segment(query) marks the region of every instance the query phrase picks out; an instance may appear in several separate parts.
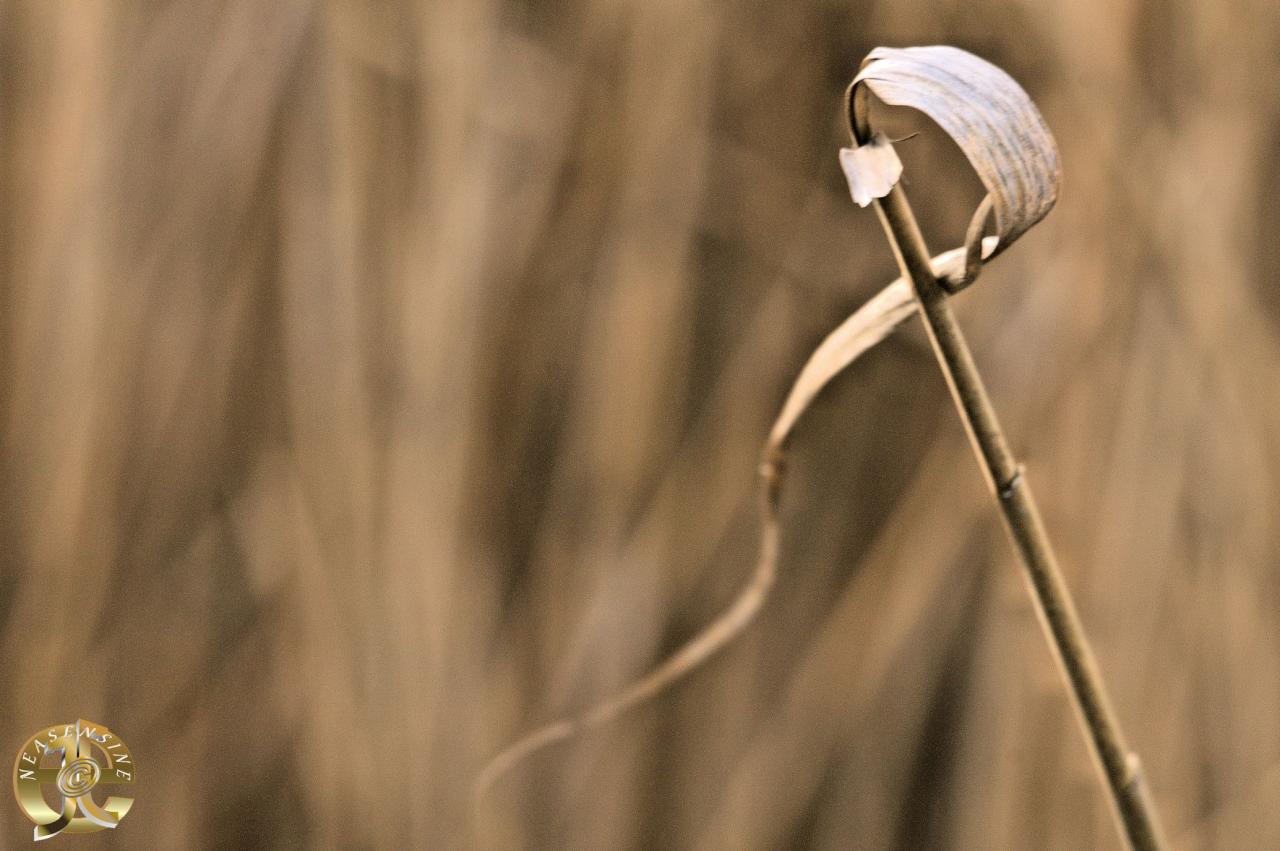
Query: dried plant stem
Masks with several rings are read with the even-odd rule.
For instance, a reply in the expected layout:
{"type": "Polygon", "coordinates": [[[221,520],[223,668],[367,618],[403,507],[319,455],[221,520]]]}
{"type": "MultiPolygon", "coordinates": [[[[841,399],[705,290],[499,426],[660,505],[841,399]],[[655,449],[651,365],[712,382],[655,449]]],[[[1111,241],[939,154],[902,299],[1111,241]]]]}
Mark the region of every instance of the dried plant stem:
{"type": "Polygon", "coordinates": [[[947,296],[931,268],[928,250],[900,184],[875,205],[904,276],[911,281],[927,333],[1024,570],[1041,619],[1108,788],[1116,816],[1131,847],[1144,851],[1166,848],[1154,807],[1147,796],[1137,756],[1128,750],[1092,652],[1059,569],[1022,468],[1011,451],[962,332],[948,303],[947,296]]]}

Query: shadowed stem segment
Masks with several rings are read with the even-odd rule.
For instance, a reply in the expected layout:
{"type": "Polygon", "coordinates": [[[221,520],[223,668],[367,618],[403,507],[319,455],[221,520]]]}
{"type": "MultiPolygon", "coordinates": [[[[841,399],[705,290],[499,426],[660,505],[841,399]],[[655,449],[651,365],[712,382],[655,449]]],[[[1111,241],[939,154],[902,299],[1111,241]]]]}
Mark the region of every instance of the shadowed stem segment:
{"type": "Polygon", "coordinates": [[[1109,791],[1115,813],[1129,845],[1139,851],[1157,851],[1167,847],[1143,780],[1138,757],[1127,748],[1096,663],[1056,561],[1023,469],[1013,456],[966,341],[947,300],[947,294],[931,269],[928,250],[900,183],[874,204],[904,275],[910,280],[928,336],[1028,580],[1040,619],[1069,686],[1073,701],[1109,791]]]}

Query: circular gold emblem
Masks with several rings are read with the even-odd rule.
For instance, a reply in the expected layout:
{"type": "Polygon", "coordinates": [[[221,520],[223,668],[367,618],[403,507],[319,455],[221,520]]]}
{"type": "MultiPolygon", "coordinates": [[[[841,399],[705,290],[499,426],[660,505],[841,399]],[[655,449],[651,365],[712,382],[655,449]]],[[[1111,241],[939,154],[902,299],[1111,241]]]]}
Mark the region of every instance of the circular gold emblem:
{"type": "Polygon", "coordinates": [[[18,753],[14,770],[14,790],[20,809],[35,824],[34,839],[41,840],[60,834],[88,833],[117,826],[131,807],[133,798],[108,795],[100,806],[92,794],[98,787],[134,783],[136,776],[132,755],[122,741],[102,725],[82,720],[75,723],[48,727],[32,736],[18,753]]]}

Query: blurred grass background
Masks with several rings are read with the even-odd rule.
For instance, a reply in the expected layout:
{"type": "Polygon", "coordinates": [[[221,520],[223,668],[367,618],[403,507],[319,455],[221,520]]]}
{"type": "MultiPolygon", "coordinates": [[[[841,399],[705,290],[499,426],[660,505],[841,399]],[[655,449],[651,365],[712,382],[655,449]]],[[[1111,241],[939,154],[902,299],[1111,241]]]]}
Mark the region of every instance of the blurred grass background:
{"type": "MultiPolygon", "coordinates": [[[[852,207],[837,166],[840,93],[872,46],[952,43],[1005,67],[1034,97],[1062,146],[1066,192],[1056,211],[957,301],[979,361],[1029,471],[1124,724],[1178,848],[1280,848],[1280,526],[1280,240],[1280,21],[1272,4],[1149,0],[785,3],[564,0],[557,2],[0,2],[0,742],[13,754],[37,728],[85,717],[111,726],[140,763],[135,807],[118,832],[71,840],[84,847],[1109,848],[1118,842],[1090,761],[973,458],[918,328],[892,338],[837,382],[799,426],[786,493],[780,586],[746,637],[667,696],[601,732],[539,754],[504,780],[472,820],[469,784],[486,759],[535,725],[593,704],[681,644],[730,600],[753,562],[755,454],[791,380],[814,344],[897,272],[873,214],[852,207]]],[[[958,244],[980,190],[959,155],[934,127],[900,147],[922,224],[935,252],[958,244]]],[[[0,843],[27,843],[30,826],[13,805],[0,806],[0,843]]]]}

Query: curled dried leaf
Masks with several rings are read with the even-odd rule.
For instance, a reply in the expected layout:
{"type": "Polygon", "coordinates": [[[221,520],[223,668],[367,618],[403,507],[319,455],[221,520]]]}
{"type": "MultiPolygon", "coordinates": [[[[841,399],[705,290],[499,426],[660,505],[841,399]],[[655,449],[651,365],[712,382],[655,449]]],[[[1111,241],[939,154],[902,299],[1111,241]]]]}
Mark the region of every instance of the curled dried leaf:
{"type": "MultiPolygon", "coordinates": [[[[879,49],[872,53],[846,95],[855,147],[840,152],[853,200],[863,206],[891,192],[903,170],[890,141],[870,129],[864,91],[868,88],[887,103],[914,107],[930,116],[959,144],[990,193],[974,215],[965,245],[929,260],[935,277],[954,282],[971,281],[985,260],[999,252],[1048,212],[1057,198],[1059,179],[1057,147],[1030,99],[1007,74],[978,58],[952,47],[879,49]],[[997,236],[983,238],[985,221],[994,210],[997,236]]],[[[755,569],[735,600],[699,634],[630,686],[574,718],[557,721],[532,732],[495,757],[476,780],[477,801],[501,777],[536,751],[602,725],[657,696],[731,642],[756,617],[776,579],[780,532],[778,501],[784,473],[784,447],[798,420],[825,386],[864,353],[918,311],[918,304],[908,280],[899,277],[844,322],[820,345],[802,369],[768,437],[761,462],[760,541],[755,569]]]]}
{"type": "MultiPolygon", "coordinates": [[[[759,548],[755,568],[733,602],[703,630],[647,674],[579,716],[552,722],[526,735],[493,758],[479,775],[474,787],[477,803],[501,777],[537,751],[608,723],[628,711],[657,696],[730,643],[750,624],[765,602],[777,576],[780,529],[778,499],[785,474],[784,453],[786,443],[800,417],[829,382],[851,365],[855,360],[916,313],[917,305],[907,279],[899,277],[855,312],[821,343],[801,370],[771,430],[762,453],[759,548]]],[[[966,250],[959,247],[931,259],[933,270],[938,277],[956,274],[965,268],[966,250]]],[[[983,239],[984,253],[995,248],[995,237],[983,239]]]]}
{"type": "Polygon", "coordinates": [[[888,105],[911,107],[929,116],[952,138],[964,153],[990,195],[998,241],[990,256],[997,255],[1049,212],[1060,192],[1061,170],[1057,145],[1040,114],[1024,90],[1002,69],[970,53],[947,45],[898,49],[881,47],[871,51],[846,94],[851,134],[856,145],[874,143],[866,94],[868,90],[888,105]]]}

